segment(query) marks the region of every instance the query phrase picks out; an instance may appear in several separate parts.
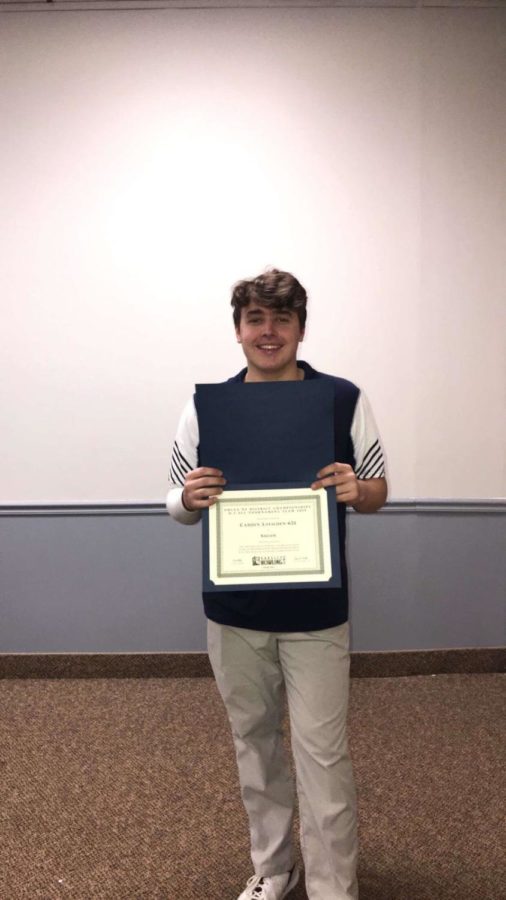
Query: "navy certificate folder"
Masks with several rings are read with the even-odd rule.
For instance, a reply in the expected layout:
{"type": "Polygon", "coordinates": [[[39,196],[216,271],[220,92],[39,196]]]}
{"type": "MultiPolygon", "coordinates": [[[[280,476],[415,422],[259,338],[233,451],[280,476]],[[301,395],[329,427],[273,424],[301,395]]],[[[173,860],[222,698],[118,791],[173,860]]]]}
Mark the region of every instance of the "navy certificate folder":
{"type": "MultiPolygon", "coordinates": [[[[310,487],[320,469],[334,461],[334,389],[331,383],[316,379],[301,382],[289,381],[280,382],[204,384],[196,385],[195,402],[199,428],[199,465],[220,468],[227,480],[225,490],[236,489],[310,487]]],[[[341,586],[337,528],[337,514],[334,489],[329,492],[329,517],[333,576],[330,582],[289,584],[290,589],[323,587],[337,587],[341,586]]],[[[209,579],[209,546],[208,515],[205,509],[203,517],[203,591],[239,590],[241,585],[216,587],[209,579]]],[[[273,590],[273,584],[265,584],[266,589],[273,590]]],[[[287,584],[280,584],[279,589],[288,588],[287,584]]],[[[254,589],[263,589],[260,582],[254,589]]],[[[252,589],[251,583],[244,588],[252,589]]]]}

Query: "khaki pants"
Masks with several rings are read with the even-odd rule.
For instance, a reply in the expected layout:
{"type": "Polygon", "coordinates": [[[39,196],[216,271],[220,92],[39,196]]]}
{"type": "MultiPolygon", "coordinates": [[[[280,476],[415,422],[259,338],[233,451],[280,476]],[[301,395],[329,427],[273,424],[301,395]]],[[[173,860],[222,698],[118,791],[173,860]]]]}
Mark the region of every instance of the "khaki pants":
{"type": "Polygon", "coordinates": [[[346,726],[349,686],[349,647],[348,624],[313,632],[293,633],[273,633],[220,625],[208,619],[208,651],[218,688],[225,704],[234,740],[243,802],[249,819],[251,842],[251,856],[256,874],[267,876],[288,871],[293,866],[292,827],[294,811],[294,789],[282,746],[283,685],[286,689],[290,719],[292,746],[296,770],[301,832],[301,847],[305,866],[308,900],[356,900],[358,893],[356,874],[357,853],[355,788],[347,744],[346,726]]]}

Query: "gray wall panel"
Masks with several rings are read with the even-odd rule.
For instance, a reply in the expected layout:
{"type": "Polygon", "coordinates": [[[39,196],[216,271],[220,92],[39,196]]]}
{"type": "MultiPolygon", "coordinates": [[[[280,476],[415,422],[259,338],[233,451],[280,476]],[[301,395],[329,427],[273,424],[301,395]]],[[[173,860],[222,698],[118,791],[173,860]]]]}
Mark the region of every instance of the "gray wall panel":
{"type": "Polygon", "coordinates": [[[474,634],[476,646],[498,645],[506,643],[506,553],[505,518],[483,516],[455,518],[443,515],[430,517],[426,523],[422,517],[419,533],[420,559],[421,565],[418,615],[413,621],[418,635],[424,624],[427,637],[436,648],[440,631],[447,636],[446,646],[462,646],[474,634]]]}
{"type": "Polygon", "coordinates": [[[0,618],[0,652],[112,652],[180,650],[198,650],[204,647],[205,624],[200,601],[200,530],[178,526],[166,516],[103,516],[17,518],[0,520],[2,555],[0,618]]]}
{"type": "Polygon", "coordinates": [[[412,609],[415,603],[416,579],[418,564],[417,528],[420,517],[407,513],[388,515],[379,513],[372,516],[349,515],[348,520],[349,535],[348,542],[348,556],[351,588],[350,615],[353,649],[375,650],[406,649],[411,638],[420,649],[426,646],[412,631],[412,609]]]}
{"type": "Polygon", "coordinates": [[[375,516],[350,516],[349,557],[351,570],[353,643],[356,650],[431,649],[457,647],[482,647],[503,645],[506,641],[506,518],[502,515],[433,512],[429,513],[403,513],[391,515],[380,513],[375,516]]]}
{"type": "MultiPolygon", "coordinates": [[[[205,646],[205,623],[200,596],[200,528],[180,526],[162,514],[108,515],[107,511],[97,515],[6,515],[0,518],[0,652],[142,652],[204,650],[205,646]]],[[[349,515],[349,555],[351,572],[353,649],[359,650],[391,650],[497,646],[505,643],[505,516],[483,513],[387,511],[371,516],[349,515]]]]}

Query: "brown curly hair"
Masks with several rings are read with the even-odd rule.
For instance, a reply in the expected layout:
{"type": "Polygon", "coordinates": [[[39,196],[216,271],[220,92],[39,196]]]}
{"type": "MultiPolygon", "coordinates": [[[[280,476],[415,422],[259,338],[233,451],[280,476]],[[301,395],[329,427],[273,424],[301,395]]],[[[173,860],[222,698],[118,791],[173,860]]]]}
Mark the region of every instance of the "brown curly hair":
{"type": "Polygon", "coordinates": [[[233,310],[233,317],[235,328],[239,327],[241,315],[241,310],[251,303],[256,303],[269,308],[294,310],[298,317],[300,326],[304,330],[307,313],[306,309],[307,299],[307,294],[305,289],[291,273],[272,268],[253,279],[239,281],[233,287],[231,303],[233,310]]]}

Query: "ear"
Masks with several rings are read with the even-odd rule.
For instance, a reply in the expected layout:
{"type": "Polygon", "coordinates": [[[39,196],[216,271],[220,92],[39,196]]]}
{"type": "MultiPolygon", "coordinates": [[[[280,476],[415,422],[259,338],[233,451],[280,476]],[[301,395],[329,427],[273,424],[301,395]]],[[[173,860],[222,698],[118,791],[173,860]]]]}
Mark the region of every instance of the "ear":
{"type": "Polygon", "coordinates": [[[235,331],[236,335],[236,339],[239,344],[240,342],[241,344],[242,340],[240,336],[240,332],[239,329],[236,328],[235,331]]]}

